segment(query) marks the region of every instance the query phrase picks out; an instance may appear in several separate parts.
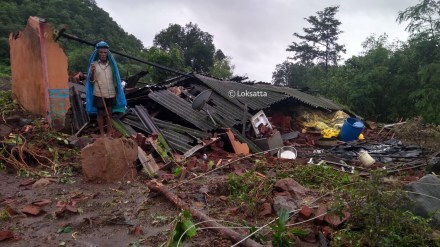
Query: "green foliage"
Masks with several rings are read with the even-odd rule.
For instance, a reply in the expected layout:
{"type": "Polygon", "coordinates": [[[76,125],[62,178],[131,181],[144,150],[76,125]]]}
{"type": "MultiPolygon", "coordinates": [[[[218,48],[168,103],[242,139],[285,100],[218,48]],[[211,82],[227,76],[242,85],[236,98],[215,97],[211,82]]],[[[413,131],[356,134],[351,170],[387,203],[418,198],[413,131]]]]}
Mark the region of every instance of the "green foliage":
{"type": "Polygon", "coordinates": [[[227,181],[228,181],[228,188],[230,192],[230,196],[235,199],[239,199],[241,202],[245,202],[255,207],[255,203],[249,193],[253,184],[249,181],[251,180],[245,179],[252,177],[251,173],[247,172],[244,176],[239,176],[233,173],[229,173],[227,181]]]}
{"type": "Polygon", "coordinates": [[[439,37],[440,23],[440,5],[438,1],[430,0],[421,0],[419,4],[410,7],[399,13],[397,21],[401,22],[410,21],[407,29],[411,34],[411,39],[405,42],[388,43],[388,36],[384,34],[378,36],[370,35],[362,44],[363,50],[361,54],[347,59],[344,65],[327,67],[326,64],[335,64],[339,57],[334,55],[342,51],[344,46],[339,46],[336,42],[339,32],[338,28],[341,23],[333,17],[339,8],[330,7],[306,19],[313,27],[304,28],[305,35],[294,34],[301,39],[301,43],[294,43],[286,50],[295,52],[295,63],[286,61],[278,65],[273,73],[272,80],[276,85],[285,85],[302,88],[309,88],[343,105],[364,118],[384,122],[395,122],[403,118],[410,118],[421,116],[427,123],[440,124],[439,114],[440,106],[440,41],[439,37]],[[334,46],[325,46],[336,50],[326,58],[322,54],[327,54],[321,44],[327,44],[324,38],[329,38],[329,42],[335,42],[334,46]],[[329,30],[328,33],[322,34],[323,30],[329,30]]]}
{"type": "Polygon", "coordinates": [[[290,173],[289,171],[289,176],[302,185],[308,188],[314,189],[329,190],[351,183],[358,180],[357,176],[350,175],[346,173],[342,174],[338,171],[329,166],[325,165],[319,165],[321,166],[313,165],[307,165],[305,166],[296,166],[290,173]]]}
{"type": "Polygon", "coordinates": [[[275,247],[288,247],[292,246],[291,236],[289,236],[288,231],[286,225],[289,219],[289,214],[286,209],[282,209],[279,213],[278,218],[273,226],[272,224],[271,227],[272,231],[273,229],[272,244],[275,247]]]}
{"type": "Polygon", "coordinates": [[[312,73],[308,66],[301,64],[297,63],[293,63],[285,61],[281,64],[277,64],[275,71],[272,76],[272,81],[275,85],[295,87],[296,88],[303,88],[308,86],[308,82],[312,80],[314,74],[312,73]]]}
{"type": "Polygon", "coordinates": [[[4,208],[0,210],[0,222],[7,221],[9,221],[11,219],[11,215],[9,213],[6,208],[4,208]]]}
{"type": "Polygon", "coordinates": [[[179,166],[175,168],[174,167],[173,174],[175,177],[176,177],[180,176],[183,170],[184,169],[180,166],[179,166]]]}
{"type": "Polygon", "coordinates": [[[421,116],[428,122],[436,123],[440,123],[440,65],[440,61],[426,65],[426,66],[420,68],[419,72],[421,87],[417,90],[410,94],[410,98],[415,101],[415,111],[420,113],[421,116]]]}
{"type": "Polygon", "coordinates": [[[174,231],[172,233],[172,237],[168,244],[169,247],[178,247],[183,246],[183,241],[186,239],[194,237],[197,233],[196,228],[194,224],[191,220],[191,214],[187,211],[183,211],[185,212],[181,212],[178,216],[174,227],[174,231]]]}
{"type": "Polygon", "coordinates": [[[329,64],[337,64],[337,61],[340,60],[340,53],[345,52],[344,45],[337,44],[338,35],[343,32],[339,30],[341,22],[335,18],[336,13],[338,12],[339,6],[330,6],[332,7],[327,7],[322,11],[317,11],[317,16],[310,16],[304,19],[313,26],[309,28],[303,28],[305,34],[301,35],[297,33],[293,35],[303,41],[299,43],[295,42],[288,47],[287,51],[291,51],[295,53],[293,57],[296,60],[305,65],[320,64],[324,64],[326,72],[329,64]]]}
{"type": "Polygon", "coordinates": [[[224,55],[221,50],[216,50],[213,41],[213,36],[207,32],[202,31],[197,24],[190,22],[183,27],[178,24],[170,24],[169,27],[156,34],[154,41],[154,46],[168,53],[174,49],[179,50],[183,58],[183,62],[185,68],[191,68],[191,70],[200,73],[209,73],[213,76],[222,79],[226,79],[231,77],[233,68],[228,57],[224,55]]]}
{"type": "Polygon", "coordinates": [[[267,195],[271,185],[271,181],[257,176],[255,172],[252,170],[247,172],[241,176],[236,175],[233,173],[229,174],[227,179],[230,196],[234,202],[234,205],[240,204],[246,208],[248,213],[252,215],[256,213],[256,206],[258,201],[263,198],[267,195]]]}
{"type": "MultiPolygon", "coordinates": [[[[9,67],[9,56],[8,37],[11,32],[16,32],[24,29],[25,23],[29,16],[38,16],[53,24],[55,28],[62,24],[66,24],[68,27],[67,32],[74,34],[83,39],[93,42],[104,40],[113,48],[133,55],[140,51],[143,47],[141,41],[124,31],[109,15],[109,14],[97,6],[95,0],[72,0],[68,1],[50,0],[41,1],[23,0],[16,0],[12,1],[0,1],[0,23],[2,23],[0,30],[0,68],[9,67]]],[[[60,38],[60,42],[64,48],[69,59],[69,71],[85,71],[87,68],[88,59],[94,48],[85,46],[74,41],[68,41],[60,38]]],[[[122,58],[117,61],[122,65],[128,63],[128,60],[122,58]]],[[[2,69],[1,73],[8,73],[2,69]]]]}
{"type": "Polygon", "coordinates": [[[399,12],[397,20],[400,23],[407,21],[409,21],[409,23],[405,30],[409,31],[413,38],[418,38],[435,40],[439,41],[440,19],[440,2],[435,0],[420,0],[420,3],[409,7],[404,10],[399,12]]]}
{"type": "Polygon", "coordinates": [[[175,47],[182,51],[184,58],[185,65],[190,67],[197,72],[207,72],[212,65],[213,67],[213,60],[215,52],[215,47],[213,43],[213,36],[210,34],[201,30],[198,25],[190,22],[183,27],[178,24],[170,24],[168,28],[163,30],[154,37],[154,45],[166,51],[168,51],[175,47]]]}
{"type": "Polygon", "coordinates": [[[214,61],[213,66],[209,68],[209,74],[214,77],[219,79],[226,80],[231,78],[233,74],[233,69],[234,67],[235,66],[231,65],[230,58],[217,59],[217,57],[214,61]]]}
{"type": "Polygon", "coordinates": [[[6,114],[7,114],[12,111],[15,107],[16,106],[12,98],[12,92],[10,91],[1,91],[0,89],[0,115],[3,116],[6,114]]]}
{"type": "Polygon", "coordinates": [[[393,189],[386,185],[383,181],[384,176],[380,173],[374,173],[371,180],[363,181],[356,184],[344,192],[351,211],[352,216],[349,221],[348,225],[333,237],[332,246],[433,246],[434,242],[431,236],[432,230],[427,220],[414,215],[408,211],[410,205],[410,201],[403,192],[393,189]]]}
{"type": "Polygon", "coordinates": [[[70,226],[66,226],[66,227],[59,228],[57,231],[58,234],[67,233],[71,233],[73,230],[74,229],[70,226]]]}

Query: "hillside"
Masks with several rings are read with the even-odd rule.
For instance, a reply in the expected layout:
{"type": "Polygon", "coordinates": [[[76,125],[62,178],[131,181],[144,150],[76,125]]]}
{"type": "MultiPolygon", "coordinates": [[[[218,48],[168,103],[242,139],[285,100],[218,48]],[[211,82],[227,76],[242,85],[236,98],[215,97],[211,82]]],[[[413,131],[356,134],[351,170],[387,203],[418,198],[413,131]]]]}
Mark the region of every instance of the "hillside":
{"type": "MultiPolygon", "coordinates": [[[[96,42],[100,40],[105,40],[115,49],[124,51],[130,54],[134,54],[143,49],[143,45],[141,41],[132,35],[127,33],[111,18],[107,12],[97,6],[95,0],[71,0],[67,1],[53,0],[16,0],[10,1],[0,0],[0,75],[7,75],[10,73],[9,60],[9,51],[8,38],[10,33],[20,31],[25,27],[26,21],[29,16],[38,16],[45,19],[53,25],[56,30],[62,23],[68,26],[67,32],[74,34],[81,38],[92,42],[96,42]]],[[[69,71],[84,71],[85,67],[92,48],[75,42],[62,39],[60,42],[64,48],[69,58],[69,71]]],[[[118,61],[123,66],[129,62],[119,57],[118,61]]]]}

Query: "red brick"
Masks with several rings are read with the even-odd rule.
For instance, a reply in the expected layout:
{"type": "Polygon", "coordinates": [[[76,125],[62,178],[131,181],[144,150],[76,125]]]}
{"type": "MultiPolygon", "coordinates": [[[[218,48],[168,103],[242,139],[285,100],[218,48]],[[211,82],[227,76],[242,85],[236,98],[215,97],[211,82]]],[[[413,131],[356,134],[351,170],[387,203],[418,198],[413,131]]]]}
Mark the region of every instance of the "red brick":
{"type": "Polygon", "coordinates": [[[309,219],[311,217],[312,213],[313,213],[311,208],[307,206],[303,206],[301,209],[301,211],[299,213],[300,216],[305,219],[309,219]]]}
{"type": "Polygon", "coordinates": [[[35,206],[31,205],[28,205],[26,206],[20,211],[26,214],[33,215],[33,216],[37,216],[44,212],[40,207],[35,206]]]}
{"type": "MultiPolygon", "coordinates": [[[[321,204],[317,210],[316,214],[315,215],[317,216],[327,212],[327,208],[326,205],[322,204],[321,204]]],[[[325,215],[323,215],[319,217],[314,220],[317,224],[321,224],[324,220],[325,215]]]]}
{"type": "Polygon", "coordinates": [[[7,239],[12,238],[14,237],[13,232],[9,230],[4,230],[6,231],[0,231],[0,241],[6,240],[7,239]]]}

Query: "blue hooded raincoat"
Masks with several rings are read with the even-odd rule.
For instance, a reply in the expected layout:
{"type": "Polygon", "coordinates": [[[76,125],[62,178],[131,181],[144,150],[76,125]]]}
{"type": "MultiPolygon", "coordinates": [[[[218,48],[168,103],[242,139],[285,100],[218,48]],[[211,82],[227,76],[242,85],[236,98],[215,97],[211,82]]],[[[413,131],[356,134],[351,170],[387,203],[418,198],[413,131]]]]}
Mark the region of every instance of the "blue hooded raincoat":
{"type": "MultiPolygon", "coordinates": [[[[91,64],[95,61],[99,59],[98,52],[98,48],[109,48],[109,46],[106,42],[102,41],[96,44],[95,49],[91,56],[89,60],[88,70],[86,82],[86,112],[92,115],[97,114],[97,108],[93,104],[93,97],[94,85],[90,82],[91,68],[91,64]]],[[[112,108],[112,112],[125,112],[127,107],[127,103],[124,92],[122,87],[121,80],[118,68],[115,60],[111,52],[108,50],[108,60],[112,68],[113,73],[113,77],[115,81],[116,89],[116,105],[112,108]]]]}

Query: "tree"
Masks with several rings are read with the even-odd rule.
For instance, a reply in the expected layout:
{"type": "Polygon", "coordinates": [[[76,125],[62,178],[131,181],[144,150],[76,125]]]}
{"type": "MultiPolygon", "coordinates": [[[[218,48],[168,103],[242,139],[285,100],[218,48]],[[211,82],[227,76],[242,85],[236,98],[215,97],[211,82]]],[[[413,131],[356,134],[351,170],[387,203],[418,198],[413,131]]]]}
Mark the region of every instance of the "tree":
{"type": "Polygon", "coordinates": [[[207,73],[214,64],[215,47],[213,43],[213,36],[210,34],[201,30],[198,25],[190,22],[183,27],[178,24],[170,24],[168,28],[163,30],[156,35],[153,42],[155,46],[163,50],[167,51],[175,47],[181,50],[184,58],[185,65],[190,67],[195,71],[201,73],[207,73]]]}
{"type": "MultiPolygon", "coordinates": [[[[72,0],[68,1],[52,0],[39,1],[27,0],[12,0],[8,1],[0,0],[0,73],[9,73],[4,69],[9,67],[9,46],[8,41],[9,33],[23,30],[29,16],[38,16],[44,18],[53,25],[56,30],[60,24],[66,24],[69,32],[83,39],[93,42],[104,40],[109,43],[112,49],[123,51],[135,56],[143,49],[143,45],[141,41],[125,32],[105,11],[97,6],[95,0],[72,0]]],[[[69,70],[80,71],[86,70],[89,57],[94,48],[70,40],[60,39],[59,42],[64,49],[69,60],[69,70]]],[[[123,66],[131,61],[117,56],[118,65],[123,66]]]]}
{"type": "Polygon", "coordinates": [[[285,86],[289,86],[297,88],[302,88],[306,87],[310,79],[309,74],[310,68],[304,65],[300,64],[295,64],[290,62],[286,60],[281,64],[276,65],[276,68],[272,75],[272,82],[276,85],[285,86]]]}
{"type": "Polygon", "coordinates": [[[387,45],[388,41],[388,35],[385,33],[381,35],[377,37],[376,38],[376,34],[372,34],[366,38],[366,39],[361,45],[363,49],[363,54],[368,54],[368,52],[380,47],[384,47],[387,45]]]}
{"type": "Polygon", "coordinates": [[[224,56],[217,56],[215,57],[213,66],[209,69],[209,74],[214,77],[219,78],[217,79],[227,80],[231,78],[233,74],[234,65],[232,65],[230,61],[231,61],[230,57],[227,57],[223,55],[224,56]]]}
{"type": "Polygon", "coordinates": [[[439,41],[440,23],[440,2],[436,0],[421,0],[419,4],[409,7],[403,11],[400,11],[398,15],[397,20],[400,24],[405,21],[410,21],[406,29],[411,34],[413,38],[420,38],[438,42],[439,41]]]}
{"type": "Polygon", "coordinates": [[[324,64],[326,73],[328,70],[328,66],[331,64],[337,65],[337,61],[341,59],[339,54],[342,52],[345,53],[344,45],[337,44],[338,36],[343,32],[338,29],[342,22],[334,18],[338,10],[339,6],[326,7],[323,11],[318,11],[316,16],[311,16],[304,19],[313,26],[309,28],[303,28],[305,35],[301,35],[297,33],[293,35],[303,41],[299,43],[295,42],[286,49],[296,54],[292,57],[304,65],[324,64]]]}

